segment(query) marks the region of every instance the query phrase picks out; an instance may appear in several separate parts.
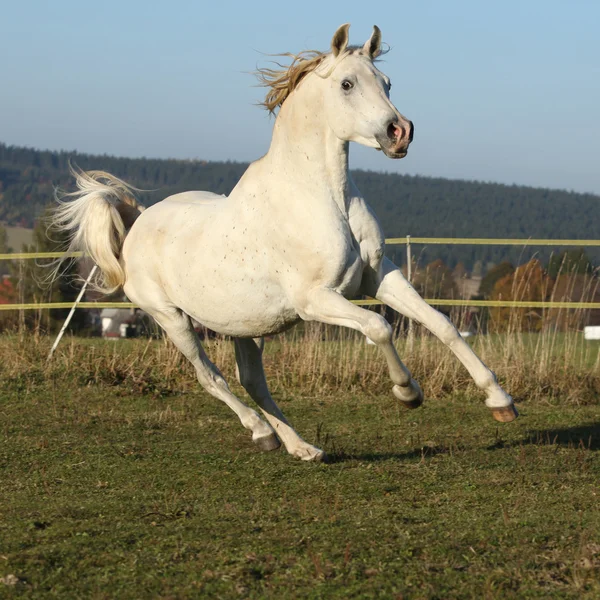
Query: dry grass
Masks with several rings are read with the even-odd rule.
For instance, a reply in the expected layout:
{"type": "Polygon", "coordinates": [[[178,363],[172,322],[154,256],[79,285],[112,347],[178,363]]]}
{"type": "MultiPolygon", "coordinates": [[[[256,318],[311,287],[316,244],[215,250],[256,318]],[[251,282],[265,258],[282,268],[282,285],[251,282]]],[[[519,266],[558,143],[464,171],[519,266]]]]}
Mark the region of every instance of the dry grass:
{"type": "MultiPolygon", "coordinates": [[[[70,381],[78,385],[100,384],[118,386],[130,392],[164,395],[189,391],[197,386],[193,370],[172,344],[165,340],[128,340],[112,341],[73,338],[63,341],[50,364],[45,361],[52,340],[44,335],[0,335],[0,381],[5,385],[28,389],[54,381],[70,381]]],[[[572,332],[564,333],[548,328],[539,333],[521,333],[515,324],[508,332],[471,337],[475,351],[497,374],[500,381],[517,401],[555,402],[577,405],[597,403],[600,396],[600,343],[585,341],[581,333],[572,332]]],[[[352,393],[380,394],[390,391],[391,385],[383,358],[377,348],[366,343],[363,337],[353,332],[313,324],[266,342],[265,368],[272,391],[281,396],[291,389],[305,395],[321,395],[342,390],[352,393]]],[[[440,397],[455,393],[479,394],[468,374],[449,350],[437,340],[418,329],[410,343],[403,334],[397,341],[399,352],[428,397],[440,397]]],[[[216,338],[205,343],[209,355],[232,385],[236,385],[234,355],[231,341],[216,338]]]]}

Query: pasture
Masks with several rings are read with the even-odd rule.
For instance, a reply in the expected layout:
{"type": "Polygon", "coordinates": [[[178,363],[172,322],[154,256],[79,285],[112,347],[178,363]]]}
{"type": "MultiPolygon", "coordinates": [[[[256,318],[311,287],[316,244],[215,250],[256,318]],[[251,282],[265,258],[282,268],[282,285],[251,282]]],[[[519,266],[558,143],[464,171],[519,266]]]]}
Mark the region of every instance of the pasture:
{"type": "MultiPolygon", "coordinates": [[[[600,596],[600,380],[597,343],[585,345],[577,334],[553,337],[553,345],[538,343],[541,337],[489,336],[473,343],[517,401],[521,417],[512,424],[497,424],[463,368],[438,341],[418,337],[411,351],[400,342],[399,351],[425,390],[425,406],[409,412],[393,396],[381,354],[354,334],[328,337],[326,330],[310,327],[304,336],[283,336],[267,343],[264,363],[274,396],[302,437],[328,451],[330,464],[301,463],[281,451],[260,454],[231,411],[199,388],[191,368],[171,345],[161,340],[65,340],[50,366],[44,363],[51,340],[31,335],[0,336],[0,581],[0,596],[10,598],[290,598],[596,598],[600,596]]],[[[233,349],[228,341],[207,342],[208,355],[220,366],[235,392],[247,398],[234,379],[233,349]]]]}

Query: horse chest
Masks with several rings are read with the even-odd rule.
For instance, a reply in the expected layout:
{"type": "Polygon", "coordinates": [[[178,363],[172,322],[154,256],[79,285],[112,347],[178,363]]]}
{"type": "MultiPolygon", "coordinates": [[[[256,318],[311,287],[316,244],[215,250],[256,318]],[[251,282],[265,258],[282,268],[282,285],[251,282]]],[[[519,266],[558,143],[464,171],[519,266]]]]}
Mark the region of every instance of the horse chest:
{"type": "Polygon", "coordinates": [[[335,290],[347,297],[351,297],[357,294],[361,284],[364,267],[359,246],[349,231],[343,235],[337,236],[333,235],[326,251],[320,253],[322,280],[324,286],[335,290]]]}
{"type": "Polygon", "coordinates": [[[354,247],[347,257],[345,265],[340,274],[340,281],[338,285],[331,287],[346,297],[352,298],[358,293],[362,279],[364,266],[359,252],[354,249],[354,247]]]}

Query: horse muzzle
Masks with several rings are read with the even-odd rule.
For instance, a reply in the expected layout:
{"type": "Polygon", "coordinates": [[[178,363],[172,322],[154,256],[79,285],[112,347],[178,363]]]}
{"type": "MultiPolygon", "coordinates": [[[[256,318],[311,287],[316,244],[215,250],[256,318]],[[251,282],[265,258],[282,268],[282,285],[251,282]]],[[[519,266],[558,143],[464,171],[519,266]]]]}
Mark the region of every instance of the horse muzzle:
{"type": "Polygon", "coordinates": [[[380,144],[380,148],[388,158],[399,159],[404,158],[407,154],[408,148],[414,137],[414,126],[412,122],[408,120],[401,119],[390,122],[387,127],[385,133],[376,136],[376,141],[380,144]]]}

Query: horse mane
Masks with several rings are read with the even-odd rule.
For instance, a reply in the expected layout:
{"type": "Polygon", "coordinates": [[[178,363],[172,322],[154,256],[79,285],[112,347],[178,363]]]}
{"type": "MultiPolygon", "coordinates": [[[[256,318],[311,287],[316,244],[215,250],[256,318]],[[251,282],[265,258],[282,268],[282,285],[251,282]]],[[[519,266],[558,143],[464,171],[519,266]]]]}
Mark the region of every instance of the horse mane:
{"type": "Polygon", "coordinates": [[[291,59],[291,63],[286,66],[274,60],[274,64],[280,68],[276,69],[267,67],[256,69],[255,74],[259,81],[259,85],[268,89],[265,100],[259,103],[273,115],[276,109],[281,106],[288,96],[292,93],[307,74],[312,72],[322,63],[329,53],[312,50],[307,50],[297,54],[291,53],[282,53],[273,56],[291,59]]]}
{"type": "MultiPolygon", "coordinates": [[[[294,91],[305,76],[315,70],[331,53],[312,50],[307,50],[295,54],[290,52],[277,54],[271,56],[281,57],[291,59],[291,63],[287,66],[276,61],[273,62],[279,69],[265,68],[258,68],[254,73],[258,79],[260,86],[269,88],[264,101],[258,103],[272,114],[281,106],[290,94],[294,91]]],[[[356,52],[361,53],[363,47],[355,46],[349,46],[339,54],[336,60],[340,60],[345,56],[356,52]]]]}
{"type": "MultiPolygon", "coordinates": [[[[268,110],[270,114],[274,114],[276,109],[281,106],[290,94],[295,90],[306,75],[316,70],[319,65],[329,56],[331,56],[331,52],[322,52],[314,50],[306,50],[295,54],[290,52],[277,54],[271,56],[281,57],[291,59],[291,63],[287,66],[276,61],[272,61],[279,69],[267,68],[257,68],[254,73],[258,80],[260,86],[269,88],[264,101],[257,103],[268,110]]],[[[337,56],[336,62],[351,54],[365,54],[361,46],[350,45],[337,56]]],[[[389,48],[381,51],[376,58],[388,52],[389,48]]],[[[327,78],[329,73],[322,75],[327,78]]]]}

